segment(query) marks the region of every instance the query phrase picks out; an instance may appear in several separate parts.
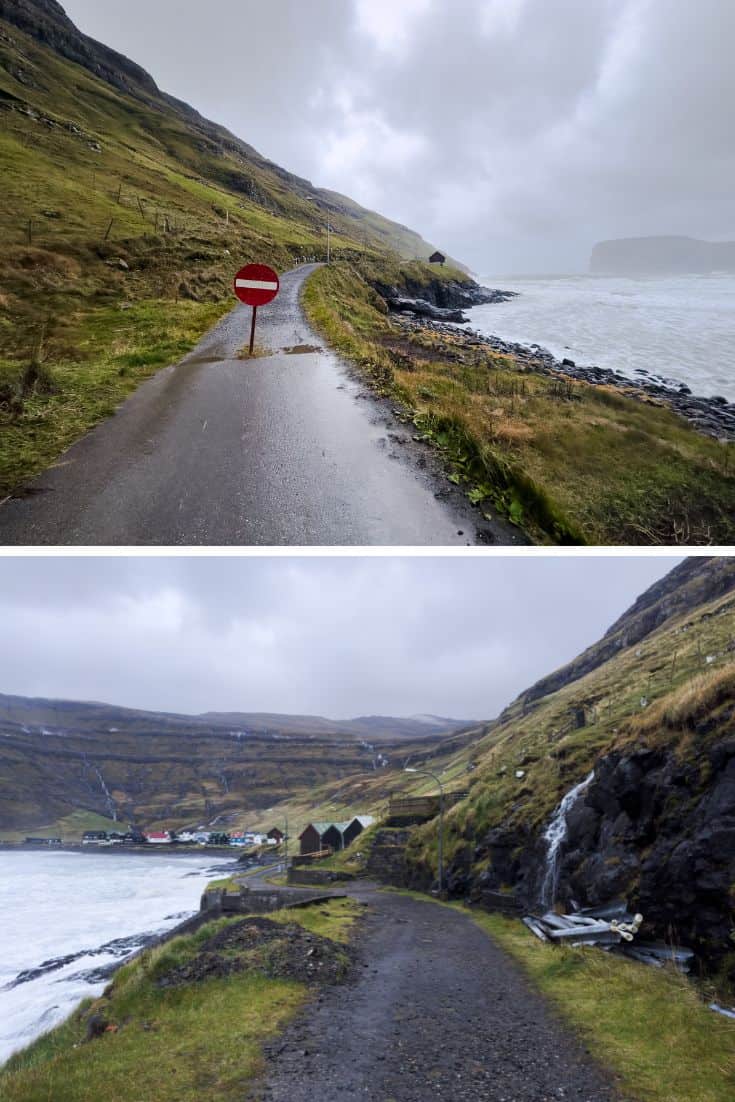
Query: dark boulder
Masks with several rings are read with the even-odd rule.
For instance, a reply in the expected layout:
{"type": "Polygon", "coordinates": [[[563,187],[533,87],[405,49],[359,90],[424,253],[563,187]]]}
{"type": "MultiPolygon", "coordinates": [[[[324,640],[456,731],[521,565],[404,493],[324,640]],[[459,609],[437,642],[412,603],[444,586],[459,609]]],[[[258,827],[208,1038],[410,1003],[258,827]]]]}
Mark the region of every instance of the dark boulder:
{"type": "Polygon", "coordinates": [[[397,297],[388,298],[388,304],[391,311],[398,312],[411,313],[416,316],[428,318],[437,321],[459,323],[466,323],[467,319],[463,315],[462,311],[448,308],[440,308],[423,299],[416,299],[397,297]]]}

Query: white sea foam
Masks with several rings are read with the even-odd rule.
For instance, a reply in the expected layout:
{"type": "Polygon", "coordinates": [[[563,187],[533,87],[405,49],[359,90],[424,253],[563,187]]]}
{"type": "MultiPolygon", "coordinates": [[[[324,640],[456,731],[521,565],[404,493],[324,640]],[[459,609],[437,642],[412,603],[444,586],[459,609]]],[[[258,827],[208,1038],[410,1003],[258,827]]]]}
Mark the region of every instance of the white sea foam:
{"type": "Polygon", "coordinates": [[[539,344],[560,359],[571,358],[580,365],[597,365],[636,378],[636,368],[688,385],[695,394],[703,396],[722,395],[735,402],[735,275],[719,275],[640,279],[577,276],[541,279],[482,277],[483,285],[519,292],[520,297],[501,304],[477,307],[469,312],[472,327],[505,340],[526,344],[539,344]]]}
{"type": "Polygon", "coordinates": [[[181,857],[39,852],[20,853],[0,852],[0,913],[4,917],[3,950],[0,960],[0,1062],[64,1019],[82,999],[102,992],[106,981],[91,982],[83,973],[112,963],[135,946],[98,953],[94,952],[113,940],[141,936],[173,928],[187,913],[196,912],[203,885],[212,877],[208,872],[220,862],[210,856],[181,857]],[[45,971],[38,977],[8,988],[22,972],[37,968],[45,962],[74,954],[81,954],[62,968],[45,971]]]}

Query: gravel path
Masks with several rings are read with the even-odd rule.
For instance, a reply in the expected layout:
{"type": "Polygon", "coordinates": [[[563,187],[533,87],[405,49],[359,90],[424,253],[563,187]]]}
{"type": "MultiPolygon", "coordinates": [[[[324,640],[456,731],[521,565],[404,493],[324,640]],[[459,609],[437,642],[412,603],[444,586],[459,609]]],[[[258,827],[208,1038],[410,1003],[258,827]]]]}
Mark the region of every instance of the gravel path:
{"type": "Polygon", "coordinates": [[[532,991],[517,967],[468,917],[438,906],[399,895],[362,888],[350,893],[370,904],[358,944],[358,975],[352,983],[324,989],[286,1036],[269,1046],[267,1077],[259,1098],[266,1102],[343,1102],[356,1098],[370,1102],[430,1102],[435,1099],[469,1102],[540,1102],[563,1099],[575,1102],[610,1102],[618,1098],[613,1076],[602,1071],[552,1015],[539,995],[532,991]]]}

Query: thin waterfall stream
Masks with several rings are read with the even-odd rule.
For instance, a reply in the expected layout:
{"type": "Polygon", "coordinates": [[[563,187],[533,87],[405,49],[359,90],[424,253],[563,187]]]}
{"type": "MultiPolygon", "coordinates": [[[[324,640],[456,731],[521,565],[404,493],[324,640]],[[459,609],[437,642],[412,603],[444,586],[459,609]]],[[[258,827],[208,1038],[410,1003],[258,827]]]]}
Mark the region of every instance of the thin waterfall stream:
{"type": "Polygon", "coordinates": [[[593,770],[588,776],[565,795],[544,833],[544,839],[547,844],[546,866],[541,891],[541,905],[547,909],[552,908],[556,900],[558,886],[560,851],[568,833],[568,815],[578,800],[594,780],[595,775],[593,770]]]}

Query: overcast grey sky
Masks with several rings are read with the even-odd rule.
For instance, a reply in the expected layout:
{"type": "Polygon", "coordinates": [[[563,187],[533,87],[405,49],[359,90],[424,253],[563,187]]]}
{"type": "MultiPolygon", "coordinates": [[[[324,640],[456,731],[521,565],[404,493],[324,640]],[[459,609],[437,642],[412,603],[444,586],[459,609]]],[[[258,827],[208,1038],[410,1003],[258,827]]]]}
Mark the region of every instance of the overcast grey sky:
{"type": "Polygon", "coordinates": [[[0,693],[98,700],[120,705],[186,712],[214,710],[270,711],[347,718],[361,714],[407,715],[427,712],[460,718],[489,719],[529,684],[566,662],[599,637],[649,584],[661,577],[681,559],[661,557],[476,558],[0,558],[0,693]]]}
{"type": "Polygon", "coordinates": [[[69,14],[84,30],[148,67],[163,89],[181,97],[285,167],[410,225],[482,274],[585,270],[592,244],[604,238],[669,233],[717,239],[735,238],[735,138],[732,105],[735,100],[735,2],[729,0],[406,0],[124,0],[62,0],[69,14]]]}

